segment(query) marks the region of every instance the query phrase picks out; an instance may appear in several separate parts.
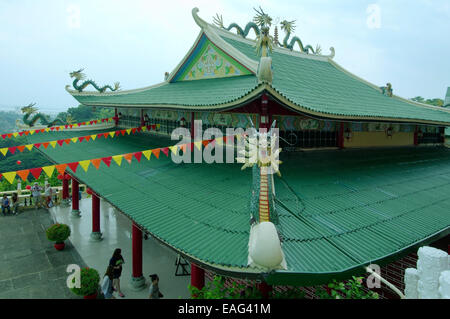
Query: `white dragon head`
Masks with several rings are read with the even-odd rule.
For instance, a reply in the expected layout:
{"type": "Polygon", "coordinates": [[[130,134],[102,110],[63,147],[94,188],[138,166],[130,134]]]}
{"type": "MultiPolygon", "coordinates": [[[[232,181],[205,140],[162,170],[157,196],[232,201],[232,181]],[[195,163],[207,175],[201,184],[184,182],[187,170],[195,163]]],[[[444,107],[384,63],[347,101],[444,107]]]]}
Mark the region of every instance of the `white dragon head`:
{"type": "Polygon", "coordinates": [[[72,78],[76,78],[77,80],[81,80],[85,79],[85,74],[81,72],[85,69],[83,68],[81,69],[80,69],[76,71],[70,72],[70,77],[72,78]]]}

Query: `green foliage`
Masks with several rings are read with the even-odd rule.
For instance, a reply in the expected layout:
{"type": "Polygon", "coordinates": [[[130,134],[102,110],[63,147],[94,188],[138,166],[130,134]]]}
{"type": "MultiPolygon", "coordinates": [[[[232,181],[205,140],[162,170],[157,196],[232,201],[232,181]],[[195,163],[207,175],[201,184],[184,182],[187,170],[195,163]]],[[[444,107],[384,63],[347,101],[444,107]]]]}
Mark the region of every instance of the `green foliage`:
{"type": "Polygon", "coordinates": [[[0,132],[1,134],[13,132],[15,128],[16,124],[16,120],[20,119],[23,117],[20,113],[12,111],[0,111],[0,132]]]}
{"type": "MultiPolygon", "coordinates": [[[[80,275],[81,283],[80,288],[70,288],[73,293],[80,296],[86,296],[91,295],[97,292],[100,280],[100,276],[97,270],[92,268],[87,267],[81,269],[80,275]]],[[[73,278],[71,283],[75,283],[75,278],[73,278]]]]}
{"type": "Polygon", "coordinates": [[[57,243],[63,243],[70,235],[71,231],[69,226],[65,224],[60,224],[56,223],[48,228],[46,231],[46,235],[48,240],[53,241],[57,243]]]}
{"type": "Polygon", "coordinates": [[[442,107],[444,103],[444,101],[443,100],[438,98],[430,99],[426,99],[426,100],[422,97],[421,96],[417,96],[417,97],[410,99],[413,101],[417,102],[431,105],[435,106],[439,106],[442,107]]]}
{"type": "Polygon", "coordinates": [[[114,109],[112,108],[97,107],[94,109],[93,107],[82,105],[77,106],[79,107],[74,107],[70,108],[65,112],[60,112],[56,117],[65,120],[69,115],[75,124],[76,123],[87,121],[104,118],[108,118],[114,116],[114,109]]]}
{"type": "Polygon", "coordinates": [[[293,287],[281,292],[275,291],[272,292],[272,299],[304,299],[305,297],[305,292],[303,291],[298,287],[293,287]]]}
{"type": "Polygon", "coordinates": [[[345,282],[338,282],[335,280],[327,285],[331,292],[329,293],[321,287],[317,287],[316,292],[317,296],[321,299],[378,299],[379,295],[372,291],[368,291],[364,290],[363,285],[363,277],[358,277],[352,276],[352,279],[345,282]]]}
{"type": "Polygon", "coordinates": [[[232,287],[225,287],[225,278],[219,276],[215,276],[212,282],[208,282],[201,290],[193,286],[189,285],[188,287],[192,297],[192,299],[238,299],[240,296],[240,292],[244,289],[244,285],[238,285],[235,281],[232,287]]]}

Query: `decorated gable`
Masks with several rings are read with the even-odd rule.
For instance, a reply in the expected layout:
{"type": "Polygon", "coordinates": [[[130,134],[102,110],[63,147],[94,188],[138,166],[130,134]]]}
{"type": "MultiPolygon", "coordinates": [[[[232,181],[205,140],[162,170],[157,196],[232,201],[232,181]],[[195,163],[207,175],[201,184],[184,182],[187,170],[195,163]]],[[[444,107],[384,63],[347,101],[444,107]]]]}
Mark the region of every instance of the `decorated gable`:
{"type": "Polygon", "coordinates": [[[252,74],[253,73],[219,48],[204,35],[200,39],[195,49],[185,62],[179,69],[171,82],[218,78],[246,75],[252,74]]]}

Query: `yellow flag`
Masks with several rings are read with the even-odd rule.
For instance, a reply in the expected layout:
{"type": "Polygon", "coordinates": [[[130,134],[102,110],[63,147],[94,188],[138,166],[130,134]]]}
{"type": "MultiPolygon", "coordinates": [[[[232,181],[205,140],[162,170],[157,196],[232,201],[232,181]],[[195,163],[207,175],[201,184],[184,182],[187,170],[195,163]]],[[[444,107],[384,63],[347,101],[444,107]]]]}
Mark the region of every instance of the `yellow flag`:
{"type": "Polygon", "coordinates": [[[152,154],[151,150],[146,150],[148,151],[143,151],[142,154],[148,159],[146,160],[150,160],[151,154],[152,154]]]}
{"type": "Polygon", "coordinates": [[[35,133],[35,130],[31,130],[29,131],[31,136],[32,135],[35,133]]]}
{"type": "Polygon", "coordinates": [[[92,135],[91,136],[92,140],[94,140],[98,137],[96,136],[98,135],[94,134],[92,135]]]}
{"type": "Polygon", "coordinates": [[[115,131],[111,131],[110,133],[109,131],[109,135],[111,136],[112,139],[115,135],[115,131]]]}
{"type": "Polygon", "coordinates": [[[46,128],[45,131],[48,132],[50,131],[50,128],[46,128]]]}
{"type": "Polygon", "coordinates": [[[42,167],[42,168],[49,178],[50,177],[51,177],[54,171],[55,167],[54,165],[50,165],[52,166],[48,166],[42,167]]]}
{"type": "Polygon", "coordinates": [[[62,130],[66,127],[64,126],[59,126],[59,129],[62,130]]]}
{"type": "Polygon", "coordinates": [[[220,137],[215,139],[218,145],[221,146],[223,145],[223,137],[220,137]]]}
{"type": "Polygon", "coordinates": [[[34,146],[34,144],[29,144],[25,146],[30,152],[34,146]]]}
{"type": "Polygon", "coordinates": [[[127,129],[126,131],[128,135],[131,133],[131,129],[127,129]]]}
{"type": "Polygon", "coordinates": [[[57,141],[52,141],[50,142],[49,142],[52,147],[55,148],[57,141]]]}
{"type": "Polygon", "coordinates": [[[71,141],[74,143],[75,143],[79,140],[78,139],[77,137],[73,137],[72,139],[71,137],[71,141]]]}
{"type": "Polygon", "coordinates": [[[112,156],[113,160],[117,163],[118,166],[121,166],[122,158],[123,160],[123,155],[115,155],[117,156],[112,156]]]}
{"type": "Polygon", "coordinates": [[[86,173],[90,164],[90,160],[83,160],[85,161],[80,161],[79,164],[84,170],[86,173]]]}
{"type": "Polygon", "coordinates": [[[197,141],[199,142],[194,142],[195,147],[199,150],[201,150],[202,142],[203,141],[197,141]]]}
{"type": "Polygon", "coordinates": [[[146,126],[142,126],[141,128],[143,132],[147,130],[146,126]]]}
{"type": "Polygon", "coordinates": [[[1,148],[0,151],[5,157],[7,152],[8,152],[8,148],[1,148]]]}
{"type": "Polygon", "coordinates": [[[156,128],[159,129],[160,129],[160,124],[156,124],[156,128]]]}
{"type": "Polygon", "coordinates": [[[173,154],[177,155],[178,147],[179,146],[175,145],[168,148],[173,152],[173,154]]]}
{"type": "Polygon", "coordinates": [[[13,134],[14,137],[17,137],[18,135],[17,131],[16,133],[15,131],[13,134]]]}
{"type": "Polygon", "coordinates": [[[9,183],[12,184],[15,178],[16,174],[16,172],[7,172],[2,174],[9,183]]]}
{"type": "Polygon", "coordinates": [[[74,124],[73,127],[79,127],[79,125],[78,124],[74,124]]]}

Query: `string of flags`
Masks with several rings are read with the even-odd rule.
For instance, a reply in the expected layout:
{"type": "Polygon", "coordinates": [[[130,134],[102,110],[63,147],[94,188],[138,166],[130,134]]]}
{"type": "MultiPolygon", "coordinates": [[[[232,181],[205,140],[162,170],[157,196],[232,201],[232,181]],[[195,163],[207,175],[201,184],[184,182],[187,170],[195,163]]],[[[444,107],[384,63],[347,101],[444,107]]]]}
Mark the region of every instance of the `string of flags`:
{"type": "Polygon", "coordinates": [[[5,178],[11,185],[18,175],[23,181],[27,181],[28,177],[32,176],[37,180],[43,172],[50,178],[56,170],[60,175],[64,175],[68,167],[74,174],[80,166],[86,173],[90,167],[93,166],[98,170],[102,161],[108,168],[113,161],[116,165],[121,166],[124,158],[130,165],[134,157],[137,162],[141,162],[142,156],[149,161],[152,155],[159,160],[161,151],[168,158],[170,151],[177,155],[179,150],[186,152],[187,147],[189,146],[191,150],[195,147],[200,150],[202,146],[206,148],[209,144],[213,147],[216,143],[219,145],[227,144],[236,137],[239,141],[241,139],[241,135],[237,134],[214,139],[197,141],[184,144],[152,149],[141,151],[98,158],[85,160],[69,163],[45,166],[36,168],[0,173],[0,178],[5,178]]]}
{"type": "Polygon", "coordinates": [[[42,145],[46,150],[50,144],[54,149],[57,145],[62,146],[66,144],[81,142],[86,141],[93,141],[97,138],[105,138],[105,139],[109,137],[113,138],[120,135],[124,136],[126,134],[130,135],[139,132],[147,131],[159,129],[160,124],[154,124],[145,126],[132,128],[113,131],[106,132],[102,133],[70,138],[37,143],[8,147],[4,148],[0,148],[0,153],[4,156],[6,156],[8,152],[14,154],[18,149],[21,153],[27,148],[30,152],[34,148],[39,149],[42,145]]]}
{"type": "Polygon", "coordinates": [[[19,136],[28,135],[32,135],[36,133],[41,133],[53,131],[59,131],[66,130],[74,128],[76,128],[87,125],[91,125],[113,121],[113,120],[112,116],[111,118],[105,118],[97,120],[93,120],[85,122],[82,122],[74,124],[68,124],[57,126],[50,127],[41,129],[29,130],[18,132],[9,133],[1,134],[0,136],[4,139],[11,138],[15,138],[19,136]]]}

